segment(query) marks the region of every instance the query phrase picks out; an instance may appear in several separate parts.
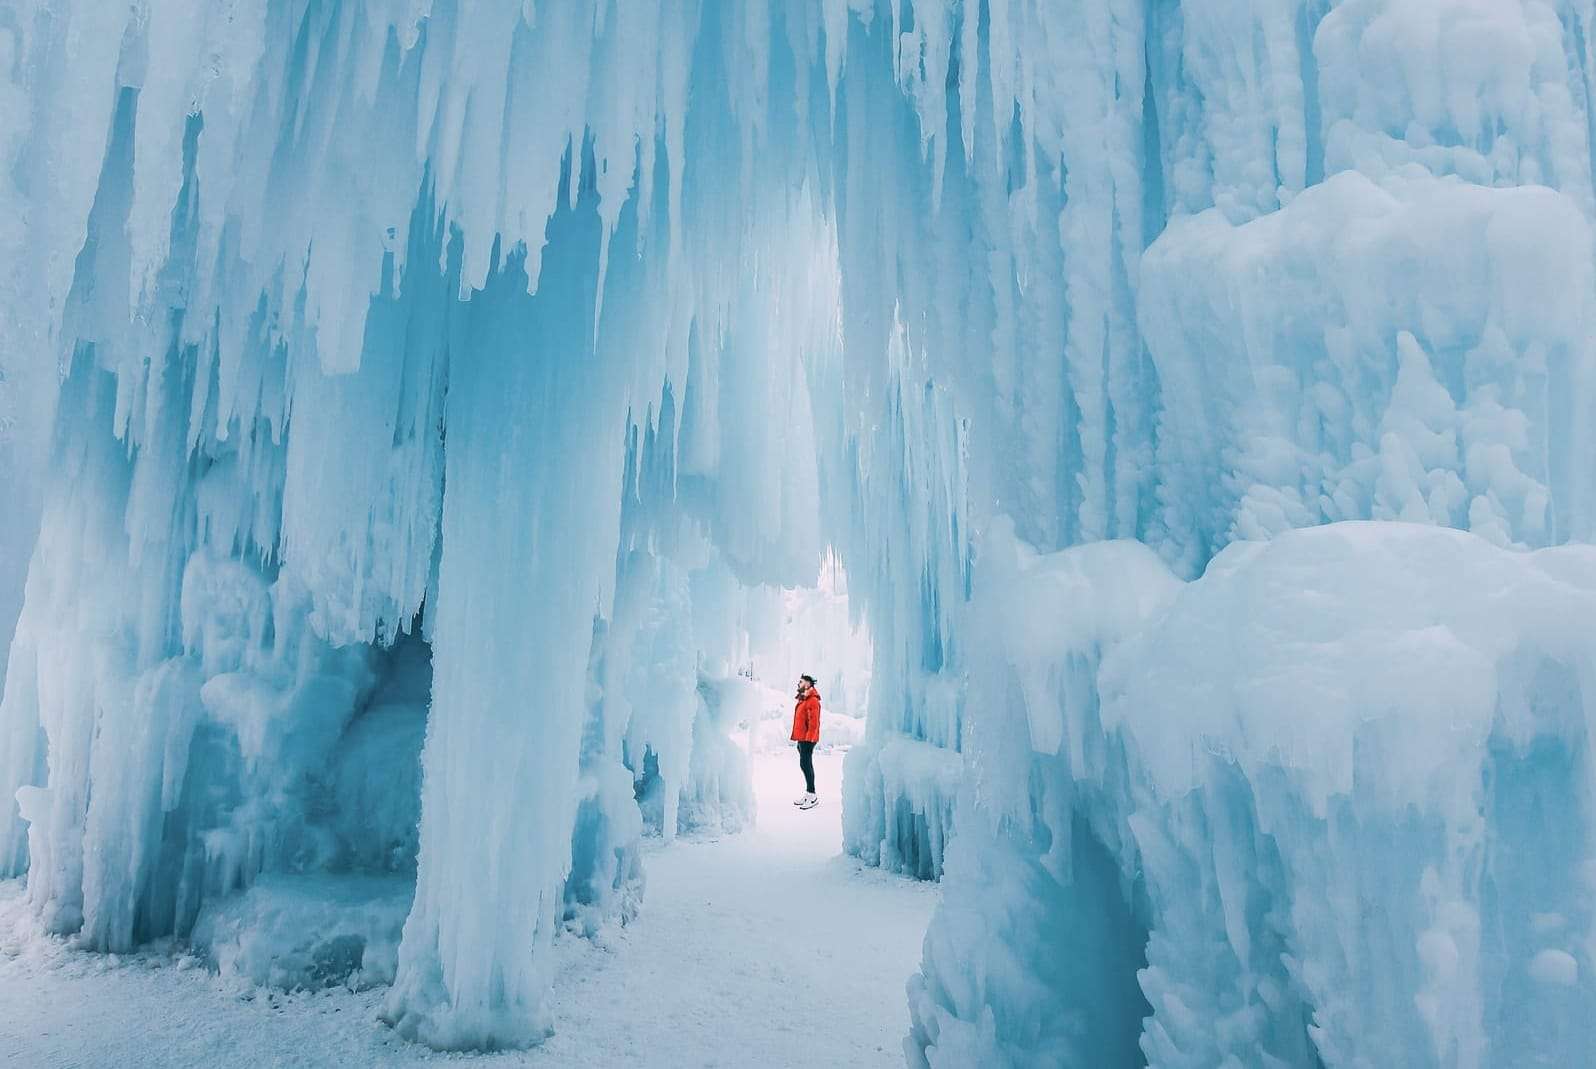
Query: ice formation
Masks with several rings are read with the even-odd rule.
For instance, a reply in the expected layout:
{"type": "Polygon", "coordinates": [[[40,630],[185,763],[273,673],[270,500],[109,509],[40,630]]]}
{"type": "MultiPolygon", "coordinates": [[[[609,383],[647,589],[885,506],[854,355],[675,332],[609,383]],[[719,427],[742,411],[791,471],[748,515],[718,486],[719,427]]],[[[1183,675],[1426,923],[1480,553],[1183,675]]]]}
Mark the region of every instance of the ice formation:
{"type": "Polygon", "coordinates": [[[1038,556],[1000,523],[985,537],[972,622],[990,646],[971,675],[969,700],[988,712],[975,721],[979,798],[949,852],[945,905],[927,940],[925,970],[911,985],[914,1055],[933,1064],[1278,1064],[1364,1064],[1372,1051],[1401,1051],[1412,1064],[1558,1064],[1580,1061],[1596,1037],[1573,1001],[1593,924],[1586,760],[1596,611],[1596,550],[1581,544],[1514,553],[1470,534],[1426,525],[1360,521],[1286,532],[1267,542],[1233,541],[1188,585],[1140,542],[1101,542],[1038,556]]]}
{"type": "Polygon", "coordinates": [[[748,776],[727,736],[749,695],[740,672],[791,589],[833,554],[871,648],[868,737],[846,759],[845,846],[868,862],[946,882],[912,994],[911,1064],[1505,1064],[1521,1054],[1572,1064],[1595,1043],[1581,1014],[1596,970],[1588,690],[1593,506],[1592,8],[1581,0],[1092,0],[812,0],[808,3],[149,0],[133,5],[13,0],[0,39],[0,341],[0,644],[0,806],[0,873],[23,873],[44,924],[103,950],[175,934],[260,983],[391,982],[384,1015],[404,1034],[445,1049],[527,1044],[545,1034],[553,931],[588,931],[639,908],[641,836],[748,820],[748,776]]]}

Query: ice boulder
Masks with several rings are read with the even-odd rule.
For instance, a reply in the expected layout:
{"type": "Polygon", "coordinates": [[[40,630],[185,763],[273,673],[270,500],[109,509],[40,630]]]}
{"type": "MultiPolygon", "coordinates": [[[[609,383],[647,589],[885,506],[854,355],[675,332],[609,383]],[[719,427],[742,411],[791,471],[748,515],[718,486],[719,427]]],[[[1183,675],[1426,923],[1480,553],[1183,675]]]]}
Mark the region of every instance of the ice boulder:
{"type": "Polygon", "coordinates": [[[414,891],[414,879],[407,877],[360,875],[268,875],[243,892],[208,904],[200,913],[192,938],[193,947],[226,978],[288,990],[317,989],[338,985],[356,989],[391,983],[396,969],[398,942],[414,891]]]}
{"type": "Polygon", "coordinates": [[[1006,708],[983,717],[995,734],[971,746],[976,798],[949,853],[945,901],[928,935],[925,968],[911,985],[914,1064],[1091,1064],[1096,1050],[1136,1051],[1155,1066],[1580,1064],[1596,1042],[1588,1006],[1595,915],[1588,901],[1596,851],[1589,738],[1596,699],[1596,553],[1582,545],[1513,552],[1458,530],[1396,523],[1341,523],[1231,546],[1137,627],[1109,641],[1089,676],[1080,667],[1093,651],[1078,620],[1102,603],[1054,601],[1056,625],[1026,647],[1010,647],[1006,708]],[[1052,679],[1066,721],[1083,718],[1083,734],[1034,732],[1035,681],[1052,679]],[[1027,776],[993,756],[1027,751],[1027,776]]]}

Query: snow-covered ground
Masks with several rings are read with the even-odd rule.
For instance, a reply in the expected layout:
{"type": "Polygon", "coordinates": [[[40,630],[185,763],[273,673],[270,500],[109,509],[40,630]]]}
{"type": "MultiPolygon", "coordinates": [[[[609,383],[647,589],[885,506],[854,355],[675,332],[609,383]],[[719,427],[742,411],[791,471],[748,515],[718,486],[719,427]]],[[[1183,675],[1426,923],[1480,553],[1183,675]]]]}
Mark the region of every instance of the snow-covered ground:
{"type": "Polygon", "coordinates": [[[789,804],[801,788],[794,757],[787,752],[754,757],[758,827],[739,836],[684,838],[647,856],[648,892],[638,920],[591,943],[573,938],[558,940],[559,976],[555,985],[556,1033],[541,1049],[492,1055],[442,1055],[404,1042],[376,1020],[382,991],[287,995],[230,987],[187,960],[157,953],[122,957],[79,953],[40,935],[21,901],[21,881],[0,882],[0,1064],[21,1067],[182,1066],[243,1064],[267,1066],[423,1065],[471,1062],[494,1066],[689,1066],[836,1067],[901,1065],[908,1020],[903,984],[918,965],[921,941],[936,899],[937,887],[883,874],[840,855],[840,753],[815,755],[822,806],[804,814],[789,804]]]}

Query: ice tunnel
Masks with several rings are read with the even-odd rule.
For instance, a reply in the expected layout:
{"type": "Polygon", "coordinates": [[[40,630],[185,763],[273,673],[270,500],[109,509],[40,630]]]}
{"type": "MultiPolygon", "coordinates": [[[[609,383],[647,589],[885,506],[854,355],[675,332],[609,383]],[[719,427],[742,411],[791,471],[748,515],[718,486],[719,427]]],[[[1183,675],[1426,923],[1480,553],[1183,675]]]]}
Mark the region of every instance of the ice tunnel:
{"type": "Polygon", "coordinates": [[[23,876],[39,923],[93,951],[176,937],[254,983],[386,985],[383,1016],[401,1035],[442,1050],[529,1046],[549,1034],[554,933],[590,934],[648,907],[640,840],[750,819],[749,770],[727,733],[753,620],[832,559],[870,641],[868,730],[845,762],[844,848],[867,864],[943,884],[910,1002],[910,1065],[1580,1065],[1596,1047],[1596,770],[1595,291],[1591,5],[1573,0],[1089,0],[686,0],[406,0],[13,0],[0,18],[0,876],[23,876]],[[273,927],[309,933],[286,957],[273,927]]]}

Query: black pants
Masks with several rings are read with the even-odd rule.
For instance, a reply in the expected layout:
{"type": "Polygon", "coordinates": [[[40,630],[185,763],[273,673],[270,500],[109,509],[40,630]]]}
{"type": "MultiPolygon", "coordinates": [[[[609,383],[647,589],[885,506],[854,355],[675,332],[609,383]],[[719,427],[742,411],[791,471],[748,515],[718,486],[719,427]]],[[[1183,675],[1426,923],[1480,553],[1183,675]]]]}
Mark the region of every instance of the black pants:
{"type": "Polygon", "coordinates": [[[812,756],[816,743],[805,741],[799,741],[797,745],[799,756],[799,764],[805,778],[807,792],[811,794],[816,793],[815,789],[814,772],[812,756]]]}

